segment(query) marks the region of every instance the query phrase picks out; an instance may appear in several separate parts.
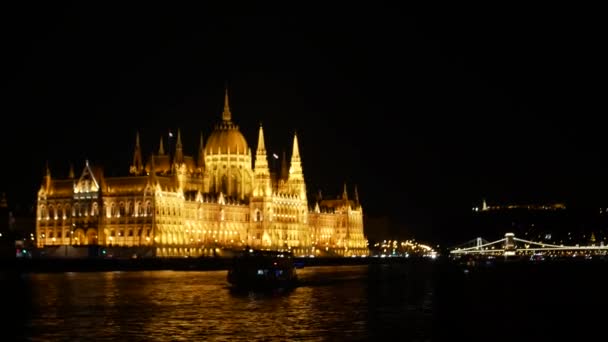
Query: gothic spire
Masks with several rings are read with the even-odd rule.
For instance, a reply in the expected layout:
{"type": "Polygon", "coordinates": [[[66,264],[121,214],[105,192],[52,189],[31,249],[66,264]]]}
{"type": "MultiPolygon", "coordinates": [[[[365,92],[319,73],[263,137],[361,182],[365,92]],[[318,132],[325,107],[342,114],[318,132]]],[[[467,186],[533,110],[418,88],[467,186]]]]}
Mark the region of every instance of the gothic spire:
{"type": "Polygon", "coordinates": [[[343,200],[348,200],[347,186],[345,181],[344,185],[342,197],[343,200]]]}
{"type": "Polygon", "coordinates": [[[359,203],[359,198],[357,185],[355,185],[354,190],[354,200],[356,205],[360,204],[359,203]]]}
{"type": "Polygon", "coordinates": [[[286,180],[288,177],[288,170],[286,158],[286,154],[284,150],[283,149],[281,161],[280,178],[286,180]]]}
{"type": "Polygon", "coordinates": [[[179,164],[183,163],[184,159],[183,152],[183,148],[181,138],[181,132],[179,128],[178,127],[177,134],[177,138],[175,150],[175,155],[174,162],[178,164],[179,164]]]}
{"type": "Polygon", "coordinates": [[[47,159],[45,169],[46,167],[45,174],[45,178],[44,176],[45,182],[45,187],[47,191],[50,189],[51,183],[51,173],[48,161],[47,159]]]}
{"type": "Polygon", "coordinates": [[[72,164],[70,161],[69,166],[68,178],[72,179],[75,178],[74,168],[73,163],[72,164]]]}
{"type": "Polygon", "coordinates": [[[292,154],[292,161],[294,157],[300,158],[298,143],[297,135],[298,134],[294,133],[294,138],[292,154]]]}
{"type": "Polygon", "coordinates": [[[160,143],[159,150],[158,154],[160,155],[164,155],[165,153],[164,148],[162,135],[160,138],[160,143]]]}
{"type": "Polygon", "coordinates": [[[258,137],[258,143],[257,150],[258,152],[263,151],[265,152],[265,144],[263,134],[263,130],[261,122],[260,125],[258,137]]]}
{"type": "Polygon", "coordinates": [[[289,171],[289,177],[295,176],[299,178],[303,178],[302,171],[302,169],[300,157],[298,143],[297,134],[294,134],[293,148],[291,157],[291,161],[289,171]]]}
{"type": "Polygon", "coordinates": [[[130,173],[137,175],[141,174],[141,173],[143,169],[143,163],[142,159],[140,141],[139,132],[136,132],[136,139],[134,153],[133,158],[133,162],[131,168],[130,173]]]}
{"type": "Polygon", "coordinates": [[[264,140],[263,131],[262,125],[260,124],[259,132],[258,137],[258,142],[255,159],[255,164],[254,166],[256,171],[264,171],[269,174],[268,163],[264,140]]]}
{"type": "Polygon", "coordinates": [[[290,186],[290,191],[300,196],[300,198],[305,199],[306,197],[306,189],[302,167],[301,162],[299,151],[297,135],[294,134],[293,148],[292,152],[290,165],[288,177],[288,182],[290,186]]]}
{"type": "Polygon", "coordinates": [[[231,114],[230,110],[229,105],[228,88],[226,86],[225,90],[225,94],[224,105],[222,116],[223,121],[231,121],[231,114]]]}
{"type": "Polygon", "coordinates": [[[155,184],[156,180],[156,172],[155,157],[153,153],[150,157],[150,169],[149,174],[152,184],[155,184]]]}
{"type": "Polygon", "coordinates": [[[198,161],[198,167],[202,169],[203,168],[204,168],[205,161],[204,158],[204,145],[203,134],[201,131],[200,138],[199,148],[198,161]]]}

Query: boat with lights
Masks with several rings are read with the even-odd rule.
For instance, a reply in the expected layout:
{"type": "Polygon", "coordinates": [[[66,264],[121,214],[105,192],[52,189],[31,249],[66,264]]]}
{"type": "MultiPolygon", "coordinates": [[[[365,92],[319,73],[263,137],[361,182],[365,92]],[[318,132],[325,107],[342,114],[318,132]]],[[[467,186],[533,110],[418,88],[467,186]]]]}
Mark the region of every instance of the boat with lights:
{"type": "Polygon", "coordinates": [[[293,255],[291,252],[261,250],[246,249],[235,256],[230,264],[227,276],[227,280],[233,288],[246,289],[262,289],[285,288],[291,288],[296,286],[298,280],[293,255]]]}

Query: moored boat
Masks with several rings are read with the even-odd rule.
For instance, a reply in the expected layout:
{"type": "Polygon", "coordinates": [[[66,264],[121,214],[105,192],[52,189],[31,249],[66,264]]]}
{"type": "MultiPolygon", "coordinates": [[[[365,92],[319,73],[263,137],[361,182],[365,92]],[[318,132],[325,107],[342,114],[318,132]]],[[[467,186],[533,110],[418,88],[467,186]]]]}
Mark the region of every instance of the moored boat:
{"type": "Polygon", "coordinates": [[[234,257],[228,271],[227,280],[234,288],[257,289],[290,288],[297,285],[297,275],[292,253],[288,252],[257,250],[248,249],[240,253],[234,257]]]}

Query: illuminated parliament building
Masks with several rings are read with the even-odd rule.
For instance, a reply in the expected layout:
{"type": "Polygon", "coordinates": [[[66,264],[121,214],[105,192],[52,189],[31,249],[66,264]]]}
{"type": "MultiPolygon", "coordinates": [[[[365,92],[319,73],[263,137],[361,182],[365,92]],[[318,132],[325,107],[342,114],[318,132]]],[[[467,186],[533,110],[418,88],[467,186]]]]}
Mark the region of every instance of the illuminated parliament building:
{"type": "Polygon", "coordinates": [[[86,245],[99,246],[108,251],[128,251],[135,256],[175,257],[192,256],[220,256],[227,251],[249,247],[276,250],[291,250],[296,256],[307,255],[323,256],[327,255],[356,256],[369,255],[368,244],[363,229],[363,214],[356,187],[350,197],[345,184],[342,196],[334,199],[318,198],[309,205],[297,138],[294,134],[290,165],[283,161],[282,172],[270,172],[263,130],[260,125],[256,151],[254,155],[238,126],[233,122],[226,91],[222,118],[205,142],[201,136],[197,156],[185,156],[179,130],[173,151],[165,151],[162,136],[158,151],[144,161],[137,133],[129,175],[122,177],[105,177],[101,168],[86,162],[80,174],[75,174],[72,167],[67,178],[56,179],[47,167],[37,198],[36,230],[38,247],[49,252],[86,245]]]}

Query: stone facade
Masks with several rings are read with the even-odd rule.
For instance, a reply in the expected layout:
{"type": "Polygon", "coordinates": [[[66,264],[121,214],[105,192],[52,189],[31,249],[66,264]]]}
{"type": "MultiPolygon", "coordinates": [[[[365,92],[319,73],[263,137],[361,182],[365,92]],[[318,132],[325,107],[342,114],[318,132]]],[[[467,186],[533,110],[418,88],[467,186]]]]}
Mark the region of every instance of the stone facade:
{"type": "Polygon", "coordinates": [[[165,152],[162,137],[158,153],[152,154],[144,165],[138,134],[129,177],[105,177],[101,168],[86,163],[78,178],[71,169],[67,179],[55,179],[48,168],[38,193],[36,225],[37,247],[42,248],[61,246],[89,245],[131,247],[135,253],[164,257],[221,255],[227,251],[246,247],[279,250],[291,250],[296,255],[325,255],[360,256],[369,254],[366,238],[363,231],[363,210],[355,187],[353,199],[349,199],[345,185],[344,192],[339,199],[308,201],[305,180],[298,145],[298,138],[294,136],[290,165],[278,175],[270,171],[264,141],[264,132],[260,125],[256,153],[252,153],[238,126],[233,122],[226,93],[222,119],[205,143],[201,135],[199,152],[196,157],[184,156],[180,131],[177,132],[175,149],[171,155],[165,152]]]}

